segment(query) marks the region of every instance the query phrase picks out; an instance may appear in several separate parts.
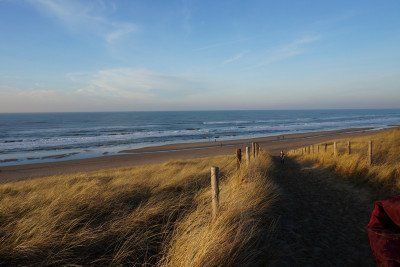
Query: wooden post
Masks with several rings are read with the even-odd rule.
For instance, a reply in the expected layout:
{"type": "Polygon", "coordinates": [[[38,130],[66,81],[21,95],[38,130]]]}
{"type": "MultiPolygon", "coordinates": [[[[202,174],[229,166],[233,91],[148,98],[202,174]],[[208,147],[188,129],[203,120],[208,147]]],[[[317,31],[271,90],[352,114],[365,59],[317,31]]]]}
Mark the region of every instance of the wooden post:
{"type": "Polygon", "coordinates": [[[211,168],[211,180],[212,200],[212,215],[213,219],[215,219],[218,213],[219,203],[219,168],[214,166],[212,167],[211,168]]]}
{"type": "Polygon", "coordinates": [[[326,142],[324,145],[324,151],[326,154],[327,150],[327,146],[328,146],[326,142]]]}
{"type": "Polygon", "coordinates": [[[308,146],[308,154],[312,153],[311,152],[311,148],[312,147],[308,146]]]}
{"type": "Polygon", "coordinates": [[[347,150],[349,156],[351,153],[351,143],[349,140],[347,143],[347,150]]]}
{"type": "Polygon", "coordinates": [[[252,142],[252,157],[255,158],[256,158],[256,150],[255,152],[256,143],[254,142],[252,142]]]}
{"type": "Polygon", "coordinates": [[[319,144],[318,146],[317,144],[317,152],[319,155],[320,148],[319,144]]]}
{"type": "Polygon", "coordinates": [[[373,154],[372,141],[369,141],[368,152],[368,161],[369,165],[372,165],[373,163],[373,154]]]}
{"type": "Polygon", "coordinates": [[[240,148],[236,150],[236,155],[237,169],[239,169],[241,164],[242,158],[242,153],[240,148]]]}
{"type": "Polygon", "coordinates": [[[312,154],[316,153],[315,152],[314,145],[310,146],[312,147],[312,154]]]}
{"type": "Polygon", "coordinates": [[[334,152],[334,156],[337,156],[338,155],[337,151],[338,153],[337,148],[337,142],[334,142],[333,145],[334,152]]]}
{"type": "Polygon", "coordinates": [[[250,147],[246,146],[246,162],[248,166],[250,162],[250,147]]]}

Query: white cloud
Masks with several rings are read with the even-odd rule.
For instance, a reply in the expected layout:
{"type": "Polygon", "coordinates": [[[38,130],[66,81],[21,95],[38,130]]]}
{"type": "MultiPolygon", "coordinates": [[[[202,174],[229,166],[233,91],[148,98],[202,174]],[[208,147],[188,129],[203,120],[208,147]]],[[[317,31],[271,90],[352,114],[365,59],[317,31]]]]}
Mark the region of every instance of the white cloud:
{"type": "Polygon", "coordinates": [[[251,66],[245,69],[252,69],[262,67],[270,64],[288,59],[303,54],[306,50],[306,46],[315,42],[321,38],[316,35],[311,35],[309,36],[304,36],[300,38],[296,39],[289,43],[281,45],[267,52],[267,54],[262,61],[257,64],[251,66]]]}
{"type": "Polygon", "coordinates": [[[248,53],[248,51],[244,51],[239,53],[238,53],[227,59],[222,62],[222,65],[230,64],[231,63],[241,59],[242,58],[248,53]]]}
{"type": "Polygon", "coordinates": [[[112,44],[126,36],[137,30],[137,26],[133,23],[116,21],[106,16],[105,11],[111,10],[115,11],[116,7],[112,2],[96,1],[84,1],[70,0],[66,1],[58,0],[27,0],[39,10],[55,18],[64,24],[69,30],[76,32],[86,31],[103,38],[108,44],[112,44]]]}
{"type": "Polygon", "coordinates": [[[112,44],[123,38],[123,37],[128,35],[136,30],[136,28],[133,24],[129,23],[121,23],[115,24],[117,23],[112,23],[112,24],[115,28],[114,30],[106,34],[105,39],[108,42],[106,43],[112,44]]]}
{"type": "Polygon", "coordinates": [[[196,81],[192,78],[178,75],[172,75],[159,73],[145,69],[117,68],[113,69],[108,69],[99,71],[91,75],[86,86],[78,90],[82,92],[105,95],[113,97],[125,97],[138,100],[142,99],[159,98],[166,94],[171,95],[182,96],[190,94],[198,90],[202,89],[202,83],[196,81]]]}
{"type": "Polygon", "coordinates": [[[239,39],[227,41],[223,41],[210,44],[194,49],[193,51],[199,51],[208,50],[214,48],[221,47],[223,46],[230,45],[242,42],[253,39],[251,38],[239,38],[239,39]]]}
{"type": "Polygon", "coordinates": [[[66,74],[66,78],[70,80],[73,84],[70,90],[57,90],[50,88],[28,88],[20,89],[12,86],[0,85],[0,112],[65,111],[134,110],[170,109],[176,104],[194,105],[199,100],[198,95],[204,95],[207,91],[206,85],[191,77],[180,75],[173,75],[155,72],[145,69],[117,68],[100,70],[94,73],[72,73],[66,74]]]}

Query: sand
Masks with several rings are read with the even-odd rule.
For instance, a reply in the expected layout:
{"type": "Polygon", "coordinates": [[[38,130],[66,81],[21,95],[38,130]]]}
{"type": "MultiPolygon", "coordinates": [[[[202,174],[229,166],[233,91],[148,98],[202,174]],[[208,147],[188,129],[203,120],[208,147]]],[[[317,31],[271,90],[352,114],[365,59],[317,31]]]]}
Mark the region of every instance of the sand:
{"type": "Polygon", "coordinates": [[[350,129],[293,134],[282,136],[275,136],[227,141],[190,143],[167,145],[128,150],[122,151],[117,155],[107,155],[93,158],[46,163],[26,164],[12,166],[0,167],[0,183],[12,182],[34,178],[64,174],[70,174],[80,172],[86,172],[123,167],[130,167],[138,165],[159,163],[171,160],[197,158],[210,156],[234,154],[237,148],[243,148],[253,142],[258,142],[262,148],[273,154],[277,154],[282,150],[286,150],[335,139],[368,135],[384,130],[373,130],[366,128],[361,129],[350,129]]]}

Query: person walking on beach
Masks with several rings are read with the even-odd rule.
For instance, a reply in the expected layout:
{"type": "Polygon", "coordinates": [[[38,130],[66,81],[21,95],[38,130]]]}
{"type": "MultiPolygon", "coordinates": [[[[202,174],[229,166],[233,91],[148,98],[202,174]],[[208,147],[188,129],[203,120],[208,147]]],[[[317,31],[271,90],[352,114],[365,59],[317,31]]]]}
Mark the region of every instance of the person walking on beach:
{"type": "Polygon", "coordinates": [[[283,150],[280,152],[280,158],[281,164],[284,164],[285,158],[285,154],[283,150]]]}

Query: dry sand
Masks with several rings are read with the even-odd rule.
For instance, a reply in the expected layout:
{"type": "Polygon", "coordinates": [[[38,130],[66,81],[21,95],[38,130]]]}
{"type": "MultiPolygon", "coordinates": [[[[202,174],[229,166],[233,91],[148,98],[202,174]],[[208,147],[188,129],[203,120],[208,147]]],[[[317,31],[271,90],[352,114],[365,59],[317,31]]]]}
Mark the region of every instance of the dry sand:
{"type": "Polygon", "coordinates": [[[273,154],[277,154],[281,150],[286,150],[327,141],[333,139],[369,135],[378,131],[365,128],[363,129],[346,129],[342,130],[314,132],[281,136],[272,136],[260,138],[244,139],[229,141],[186,143],[143,148],[121,151],[119,155],[114,155],[83,159],[47,163],[27,164],[12,166],[0,167],[0,183],[10,182],[40,177],[81,172],[86,172],[121,167],[129,167],[137,165],[158,163],[176,159],[186,159],[220,155],[234,154],[237,148],[243,148],[253,142],[258,142],[262,148],[273,154]]]}

